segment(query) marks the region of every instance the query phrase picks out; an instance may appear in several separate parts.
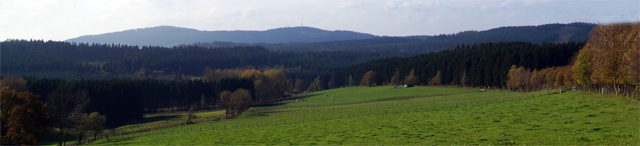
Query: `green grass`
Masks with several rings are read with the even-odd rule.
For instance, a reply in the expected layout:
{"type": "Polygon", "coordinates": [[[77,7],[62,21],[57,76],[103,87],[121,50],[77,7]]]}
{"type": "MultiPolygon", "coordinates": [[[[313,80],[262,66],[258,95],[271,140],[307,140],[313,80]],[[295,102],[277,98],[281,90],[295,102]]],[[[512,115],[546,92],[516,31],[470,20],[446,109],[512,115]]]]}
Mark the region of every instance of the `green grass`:
{"type": "Polygon", "coordinates": [[[238,118],[174,127],[153,131],[130,134],[112,138],[108,141],[104,139],[91,143],[97,145],[167,145],[236,144],[294,144],[298,145],[319,144],[405,144],[409,145],[442,144],[523,145],[564,145],[568,144],[585,145],[639,145],[640,119],[639,102],[620,96],[595,94],[573,91],[560,94],[549,94],[545,91],[524,93],[467,90],[451,88],[418,87],[402,89],[394,89],[388,86],[380,87],[363,87],[345,88],[309,93],[299,96],[307,100],[302,102],[290,102],[266,106],[254,107],[238,118]]]}
{"type": "MultiPolygon", "coordinates": [[[[135,124],[131,124],[118,127],[114,128],[116,133],[128,132],[141,130],[148,129],[160,128],[165,127],[171,125],[175,125],[185,123],[187,120],[187,112],[183,111],[181,112],[152,114],[148,114],[143,117],[141,121],[137,121],[135,124]]],[[[218,111],[203,111],[193,114],[198,117],[191,120],[198,122],[202,121],[207,120],[217,119],[224,116],[225,112],[223,109],[218,111]]],[[[58,132],[55,128],[51,134],[44,138],[40,145],[58,145],[58,132]]],[[[75,144],[78,140],[75,138],[69,138],[66,144],[75,144]]],[[[89,135],[82,140],[92,139],[94,135],[89,135]]],[[[105,130],[105,134],[109,132],[109,130],[105,130]]]]}

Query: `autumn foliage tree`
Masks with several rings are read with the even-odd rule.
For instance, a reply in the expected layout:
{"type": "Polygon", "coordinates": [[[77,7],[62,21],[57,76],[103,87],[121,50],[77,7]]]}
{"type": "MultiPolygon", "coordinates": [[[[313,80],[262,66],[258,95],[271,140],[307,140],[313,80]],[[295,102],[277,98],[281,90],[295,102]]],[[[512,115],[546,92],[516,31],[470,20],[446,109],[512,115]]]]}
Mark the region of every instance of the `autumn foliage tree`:
{"type": "Polygon", "coordinates": [[[18,92],[27,91],[27,82],[23,78],[19,78],[12,75],[7,75],[3,77],[2,78],[0,82],[1,83],[1,87],[9,87],[10,89],[18,91],[18,92]]]}
{"type": "Polygon", "coordinates": [[[626,95],[633,94],[637,95],[640,88],[640,34],[640,22],[634,23],[625,23],[605,25],[600,25],[593,28],[589,35],[589,39],[583,50],[581,50],[575,64],[572,68],[573,70],[572,77],[574,77],[579,85],[588,88],[598,88],[599,92],[615,93],[615,94],[622,93],[626,95]]]}
{"type": "Polygon", "coordinates": [[[349,87],[354,86],[354,80],[352,75],[350,75],[348,79],[348,86],[351,86],[349,87]]]}
{"type": "Polygon", "coordinates": [[[396,70],[394,74],[394,76],[392,76],[391,80],[391,84],[394,85],[399,85],[400,83],[400,77],[399,70],[397,67],[396,70]]]}
{"type": "Polygon", "coordinates": [[[0,116],[1,122],[1,141],[3,145],[36,145],[41,137],[52,131],[52,126],[51,121],[48,117],[48,109],[47,105],[39,100],[40,96],[36,95],[26,91],[22,92],[18,92],[14,90],[11,90],[7,87],[2,87],[1,91],[1,112],[0,116]]]}
{"type": "Polygon", "coordinates": [[[249,90],[243,89],[237,89],[237,90],[233,92],[227,91],[223,91],[219,97],[220,97],[220,106],[222,106],[226,111],[226,115],[225,113],[226,118],[230,118],[235,117],[239,115],[246,110],[252,105],[251,94],[249,90]]]}
{"type": "Polygon", "coordinates": [[[463,70],[463,72],[461,72],[460,79],[460,85],[464,87],[465,87],[469,79],[468,80],[468,76],[466,70],[463,70]]]}
{"type": "Polygon", "coordinates": [[[324,90],[324,85],[323,87],[321,76],[317,76],[314,80],[309,86],[306,91],[309,92],[319,91],[324,90]]]}
{"type": "Polygon", "coordinates": [[[305,88],[304,80],[300,79],[296,79],[294,86],[293,92],[295,93],[299,93],[305,91],[304,87],[305,88]]]}
{"type": "Polygon", "coordinates": [[[413,68],[410,72],[410,74],[405,77],[405,81],[403,81],[407,84],[412,84],[414,85],[419,84],[420,81],[419,80],[418,76],[415,75],[415,72],[413,68]]]}
{"type": "Polygon", "coordinates": [[[436,74],[436,76],[434,76],[431,80],[431,85],[440,85],[442,81],[442,76],[440,71],[439,70],[436,74]]]}
{"type": "Polygon", "coordinates": [[[251,78],[254,82],[254,90],[257,102],[267,102],[275,100],[280,98],[286,92],[290,89],[290,87],[287,75],[283,70],[279,69],[272,69],[261,72],[260,70],[250,69],[242,72],[241,77],[244,78],[251,78]]]}
{"type": "Polygon", "coordinates": [[[362,78],[361,83],[360,85],[365,86],[370,86],[368,87],[376,86],[377,84],[377,76],[375,72],[373,71],[369,71],[365,73],[362,78]]]}
{"type": "Polygon", "coordinates": [[[243,72],[242,70],[238,69],[226,69],[222,70],[220,69],[214,70],[208,66],[203,69],[202,77],[204,81],[215,81],[226,78],[233,78],[240,77],[243,72]]]}

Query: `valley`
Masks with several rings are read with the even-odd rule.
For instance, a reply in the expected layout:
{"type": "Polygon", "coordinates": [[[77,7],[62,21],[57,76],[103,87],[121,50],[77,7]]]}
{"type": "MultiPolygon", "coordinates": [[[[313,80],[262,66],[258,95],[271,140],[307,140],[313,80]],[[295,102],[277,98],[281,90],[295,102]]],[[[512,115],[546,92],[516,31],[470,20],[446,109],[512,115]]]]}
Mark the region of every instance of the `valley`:
{"type": "Polygon", "coordinates": [[[578,144],[590,145],[595,144],[628,145],[638,144],[639,126],[638,101],[620,96],[595,94],[578,91],[559,91],[515,92],[493,91],[480,92],[476,89],[469,89],[438,87],[418,87],[395,89],[390,85],[377,87],[347,87],[297,95],[298,102],[275,103],[269,105],[253,107],[240,117],[231,119],[180,126],[113,137],[109,140],[103,139],[90,143],[92,145],[135,145],[184,144],[191,145],[210,144],[253,145],[257,144],[290,145],[403,144],[409,145],[444,144],[471,145],[475,144],[486,145],[555,145],[578,144]]]}

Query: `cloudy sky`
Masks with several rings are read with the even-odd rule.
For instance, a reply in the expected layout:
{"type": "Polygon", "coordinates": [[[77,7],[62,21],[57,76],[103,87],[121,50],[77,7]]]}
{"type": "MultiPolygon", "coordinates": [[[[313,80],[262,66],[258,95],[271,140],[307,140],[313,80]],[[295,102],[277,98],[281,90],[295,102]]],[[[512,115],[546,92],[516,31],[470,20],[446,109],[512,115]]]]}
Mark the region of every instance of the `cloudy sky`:
{"type": "Polygon", "coordinates": [[[484,30],[504,26],[538,25],[552,23],[588,22],[592,23],[635,22],[640,21],[640,0],[528,0],[245,0],[93,0],[0,0],[0,40],[11,39],[28,39],[63,40],[89,34],[98,34],[117,31],[166,25],[206,30],[264,30],[281,27],[308,26],[328,30],[349,30],[383,36],[432,35],[453,33],[466,30],[484,30]]]}

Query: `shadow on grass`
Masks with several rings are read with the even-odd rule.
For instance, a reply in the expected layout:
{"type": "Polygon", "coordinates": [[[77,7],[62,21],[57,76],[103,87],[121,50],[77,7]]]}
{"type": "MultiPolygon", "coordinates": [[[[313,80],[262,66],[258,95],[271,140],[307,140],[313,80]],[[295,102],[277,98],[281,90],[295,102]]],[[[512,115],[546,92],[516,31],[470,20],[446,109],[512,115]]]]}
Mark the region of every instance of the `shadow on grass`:
{"type": "Polygon", "coordinates": [[[135,138],[137,137],[123,137],[125,138],[121,137],[115,136],[113,137],[109,140],[108,141],[106,140],[99,142],[95,142],[88,144],[91,145],[96,145],[108,143],[117,143],[119,144],[117,145],[122,145],[133,144],[133,142],[131,142],[121,143],[123,142],[134,139],[135,138]],[[118,143],[119,141],[120,143],[118,143]]]}
{"type": "Polygon", "coordinates": [[[314,94],[310,94],[302,96],[300,96],[294,97],[298,99],[303,99],[314,96],[319,95],[321,94],[315,93],[314,94]]]}
{"type": "Polygon", "coordinates": [[[270,107],[282,105],[286,104],[287,103],[283,103],[271,102],[273,103],[268,103],[257,105],[251,106],[254,107],[270,107]]]}
{"type": "Polygon", "coordinates": [[[174,119],[176,119],[180,117],[179,115],[169,115],[165,116],[160,116],[148,117],[142,118],[144,119],[138,122],[136,122],[136,124],[149,123],[151,122],[162,121],[174,119]]]}
{"type": "Polygon", "coordinates": [[[283,105],[289,103],[287,102],[280,102],[283,101],[287,100],[304,99],[312,96],[321,95],[317,93],[314,94],[310,94],[303,96],[299,96],[286,98],[282,100],[268,103],[266,103],[258,105],[254,105],[251,107],[261,107],[265,108],[277,106],[283,105]]]}
{"type": "Polygon", "coordinates": [[[135,127],[138,127],[135,125],[149,123],[160,121],[164,121],[168,120],[177,119],[182,116],[178,115],[168,115],[164,116],[164,115],[162,116],[145,117],[141,120],[137,121],[131,121],[127,122],[123,125],[114,127],[106,127],[110,129],[113,128],[117,128],[122,126],[131,125],[135,127]]]}

